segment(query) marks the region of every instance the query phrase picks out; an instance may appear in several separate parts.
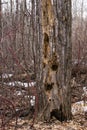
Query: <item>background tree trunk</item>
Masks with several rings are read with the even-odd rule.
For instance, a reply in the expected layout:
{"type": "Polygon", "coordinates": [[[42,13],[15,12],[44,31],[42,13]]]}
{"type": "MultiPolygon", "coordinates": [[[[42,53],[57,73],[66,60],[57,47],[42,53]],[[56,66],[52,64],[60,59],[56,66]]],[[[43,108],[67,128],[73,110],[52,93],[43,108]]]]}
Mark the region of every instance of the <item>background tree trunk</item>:
{"type": "MultiPolygon", "coordinates": [[[[1,44],[2,34],[2,8],[1,3],[2,5],[1,0],[0,1],[0,42],[1,44]]],[[[2,80],[2,49],[1,51],[2,45],[0,45],[0,77],[2,80]]]]}
{"type": "Polygon", "coordinates": [[[1,38],[1,0],[0,1],[0,40],[1,38]]]}
{"type": "Polygon", "coordinates": [[[62,86],[63,98],[62,110],[65,115],[66,119],[70,119],[71,117],[71,86],[70,81],[71,83],[71,78],[72,62],[72,50],[71,35],[71,27],[72,25],[71,20],[72,22],[71,17],[71,0],[65,0],[67,1],[62,0],[58,0],[58,13],[57,11],[58,15],[58,41],[61,46],[61,58],[60,63],[61,75],[60,75],[62,80],[61,81],[61,85],[59,86],[62,86]]]}
{"type": "Polygon", "coordinates": [[[0,41],[1,43],[2,31],[2,23],[1,18],[2,14],[1,1],[1,0],[0,1],[0,41]]]}

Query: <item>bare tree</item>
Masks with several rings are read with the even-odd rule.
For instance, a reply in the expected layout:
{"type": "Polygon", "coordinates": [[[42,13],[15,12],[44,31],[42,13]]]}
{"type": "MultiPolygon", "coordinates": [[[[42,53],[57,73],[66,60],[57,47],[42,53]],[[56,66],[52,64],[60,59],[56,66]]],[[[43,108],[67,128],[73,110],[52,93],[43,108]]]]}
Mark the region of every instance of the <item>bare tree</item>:
{"type": "MultiPolygon", "coordinates": [[[[2,35],[2,8],[1,3],[2,5],[1,0],[0,1],[0,42],[1,44],[2,35]]],[[[2,77],[2,54],[1,45],[0,46],[0,65],[1,63],[0,68],[0,77],[2,77]]]]}
{"type": "MultiPolygon", "coordinates": [[[[43,61],[44,77],[43,81],[44,85],[44,88],[47,99],[48,104],[46,110],[45,108],[46,113],[44,113],[45,118],[49,119],[51,117],[49,116],[54,116],[61,121],[71,119],[71,84],[70,86],[71,78],[71,70],[72,63],[71,61],[72,57],[72,53],[71,34],[71,1],[69,0],[63,1],[65,0],[60,0],[56,1],[58,10],[57,10],[58,28],[58,42],[61,46],[61,58],[60,62],[59,64],[58,62],[57,51],[56,53],[55,45],[52,52],[53,53],[51,53],[50,38],[50,31],[51,33],[54,29],[54,18],[55,18],[53,10],[53,6],[51,2],[51,0],[45,1],[47,0],[42,0],[42,19],[43,37],[44,35],[43,42],[43,61]],[[56,78],[58,70],[58,66],[61,71],[61,84],[58,84],[57,78],[56,78]]],[[[54,40],[55,38],[55,34],[53,38],[54,40]]],[[[55,43],[54,41],[53,45],[55,43]]]]}
{"type": "Polygon", "coordinates": [[[58,36],[59,40],[58,38],[59,43],[61,46],[61,74],[62,72],[61,79],[62,77],[61,83],[62,89],[63,98],[62,111],[65,116],[66,119],[70,119],[71,117],[71,79],[72,63],[72,49],[71,34],[72,20],[71,5],[71,0],[65,0],[67,1],[62,0],[58,0],[58,31],[59,35],[58,36]]]}

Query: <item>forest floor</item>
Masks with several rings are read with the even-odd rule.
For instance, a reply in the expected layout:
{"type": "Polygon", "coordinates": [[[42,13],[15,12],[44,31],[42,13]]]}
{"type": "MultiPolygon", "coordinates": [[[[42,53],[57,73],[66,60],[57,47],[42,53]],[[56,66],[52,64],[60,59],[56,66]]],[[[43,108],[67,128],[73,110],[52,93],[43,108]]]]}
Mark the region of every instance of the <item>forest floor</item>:
{"type": "MultiPolygon", "coordinates": [[[[84,100],[80,98],[82,98],[82,94],[83,96],[85,91],[86,95],[87,93],[87,87],[84,87],[84,85],[78,84],[78,83],[74,81],[74,83],[72,87],[72,113],[73,117],[72,115],[72,120],[66,122],[62,122],[62,123],[54,118],[52,121],[47,123],[48,122],[43,122],[39,121],[39,122],[36,120],[33,125],[33,127],[31,127],[32,123],[32,120],[30,121],[26,119],[25,120],[21,119],[18,120],[18,124],[22,125],[21,126],[21,129],[20,127],[16,130],[87,130],[87,99],[84,103],[84,100]]],[[[87,95],[85,96],[87,97],[87,95]]]]}
{"type": "Polygon", "coordinates": [[[83,102],[80,102],[72,104],[72,112],[73,116],[72,120],[66,122],[62,122],[62,123],[54,118],[51,122],[43,122],[39,121],[39,122],[36,120],[33,125],[33,127],[31,127],[32,125],[32,120],[22,119],[18,119],[18,126],[17,130],[87,130],[87,113],[85,113],[85,108],[87,111],[87,101],[84,107],[84,105],[83,102]]]}
{"type": "MultiPolygon", "coordinates": [[[[62,122],[62,123],[54,118],[49,122],[45,122],[44,120],[44,122],[35,120],[33,123],[33,119],[28,120],[28,117],[26,117],[18,118],[17,122],[16,129],[13,128],[15,127],[10,127],[10,125],[9,126],[6,130],[87,130],[87,103],[86,101],[84,106],[84,101],[78,101],[80,102],[72,103],[72,120],[70,120],[66,122],[62,122]]],[[[11,123],[11,125],[14,124],[15,124],[15,120],[14,119],[11,123]]]]}
{"type": "MultiPolygon", "coordinates": [[[[87,130],[87,79],[85,83],[86,84],[82,84],[83,79],[81,82],[81,80],[77,82],[77,80],[76,82],[74,78],[72,85],[72,113],[73,117],[72,115],[72,120],[70,120],[66,122],[62,122],[62,123],[54,118],[55,119],[53,119],[49,122],[47,122],[43,121],[45,122],[35,120],[33,123],[33,119],[29,120],[28,121],[28,117],[26,117],[18,118],[16,128],[15,130],[87,130]],[[85,102],[84,95],[84,91],[86,95],[86,100],[85,102]]],[[[10,124],[6,130],[14,130],[14,127],[10,127],[10,126],[10,124]]],[[[18,93],[17,94],[18,98],[17,96],[18,99],[21,93],[19,93],[19,87],[17,90],[18,93]]],[[[13,124],[15,124],[15,120],[12,120],[11,122],[11,126],[13,124]]],[[[24,83],[20,85],[23,87],[25,85],[25,88],[27,88],[26,84],[25,84],[24,83]]],[[[20,82],[16,82],[18,83],[14,83],[17,85],[19,85],[20,82]]],[[[13,82],[11,82],[11,86],[14,86],[13,82]]],[[[14,90],[13,88],[12,91],[12,96],[13,94],[14,90]]],[[[7,95],[8,94],[8,95],[9,97],[9,93],[7,93],[6,95],[7,97],[7,95]]],[[[7,82],[6,85],[8,85],[7,82]]],[[[7,88],[6,91],[4,91],[7,92],[7,88]]],[[[31,83],[30,86],[32,85],[31,83]]]]}

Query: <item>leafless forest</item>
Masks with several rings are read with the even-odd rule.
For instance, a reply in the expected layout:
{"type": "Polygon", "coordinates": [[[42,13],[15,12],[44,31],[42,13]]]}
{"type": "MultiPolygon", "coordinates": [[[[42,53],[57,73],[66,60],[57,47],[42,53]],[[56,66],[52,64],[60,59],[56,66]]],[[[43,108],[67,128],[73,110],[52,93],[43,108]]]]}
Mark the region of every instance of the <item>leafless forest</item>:
{"type": "MultiPolygon", "coordinates": [[[[44,91],[43,80],[44,76],[43,67],[43,33],[42,10],[42,0],[0,0],[0,130],[9,130],[18,129],[22,127],[20,124],[20,119],[26,119],[30,121],[28,125],[29,125],[29,129],[32,129],[36,120],[41,120],[39,119],[43,117],[46,107],[43,107],[47,104],[46,97],[44,91]]],[[[70,80],[69,77],[67,69],[68,69],[66,64],[68,55],[67,48],[67,44],[71,50],[70,56],[72,57],[71,62],[72,60],[71,69],[71,85],[72,93],[70,90],[71,99],[71,103],[74,103],[78,101],[84,100],[84,103],[87,99],[87,95],[82,96],[83,91],[83,87],[86,87],[85,90],[87,91],[87,8],[85,0],[79,1],[81,0],[72,0],[72,4],[71,8],[72,12],[71,17],[72,17],[71,22],[72,27],[71,28],[71,43],[69,46],[67,43],[65,38],[64,40],[65,35],[67,32],[63,35],[59,34],[59,30],[63,28],[66,24],[64,26],[61,26],[61,22],[58,22],[59,18],[61,19],[61,16],[68,14],[66,10],[59,0],[53,0],[52,3],[54,15],[54,30],[52,30],[49,36],[50,41],[51,45],[51,54],[55,50],[58,56],[58,60],[60,68],[58,72],[58,83],[60,87],[59,89],[63,86],[67,85],[67,80],[70,80]],[[60,10],[63,10],[61,15],[60,10]]],[[[85,115],[87,121],[87,109],[85,115]]],[[[60,33],[65,33],[62,30],[60,33]]],[[[68,29],[69,24],[67,24],[68,29]]],[[[64,19],[65,21],[65,16],[64,19]]],[[[73,129],[76,130],[78,129],[73,129]]],[[[82,129],[85,130],[87,129],[82,129]]],[[[63,21],[62,24],[63,25],[63,21]]]]}

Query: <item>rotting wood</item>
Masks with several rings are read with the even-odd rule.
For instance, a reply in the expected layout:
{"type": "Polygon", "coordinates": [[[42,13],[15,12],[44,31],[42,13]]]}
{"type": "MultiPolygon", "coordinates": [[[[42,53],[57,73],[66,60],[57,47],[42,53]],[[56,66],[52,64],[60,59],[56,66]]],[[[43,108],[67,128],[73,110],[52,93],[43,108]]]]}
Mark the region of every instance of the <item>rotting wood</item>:
{"type": "Polygon", "coordinates": [[[61,104],[62,97],[61,96],[60,91],[63,92],[59,89],[58,88],[58,84],[56,78],[57,73],[58,69],[58,58],[57,54],[54,48],[54,51],[51,55],[51,48],[49,38],[50,40],[50,32],[53,31],[54,27],[54,18],[53,9],[52,5],[51,0],[42,0],[42,22],[43,38],[44,36],[43,41],[43,65],[44,77],[43,82],[44,86],[44,90],[47,97],[48,107],[46,107],[44,114],[48,120],[49,120],[52,115],[57,116],[55,117],[59,118],[58,116],[59,112],[58,112],[60,108],[61,104]]]}
{"type": "MultiPolygon", "coordinates": [[[[51,2],[53,1],[49,0],[42,0],[42,22],[43,40],[43,70],[44,74],[43,79],[44,89],[47,101],[49,105],[48,106],[44,113],[44,119],[45,117],[48,121],[50,118],[50,116],[54,116],[61,121],[71,119],[71,91],[70,87],[71,73],[71,63],[72,55],[71,57],[72,52],[71,37],[71,2],[72,1],[68,0],[64,3],[64,1],[62,0],[60,2],[58,1],[59,4],[58,5],[60,9],[61,10],[58,10],[58,32],[59,43],[62,45],[64,44],[67,46],[64,46],[64,55],[61,55],[62,61],[61,67],[62,71],[61,78],[62,84],[61,82],[62,89],[58,84],[57,78],[57,73],[59,68],[58,57],[58,53],[56,53],[55,39],[55,35],[54,31],[55,27],[55,15],[53,11],[53,6],[51,2]],[[50,40],[50,33],[53,33],[53,35],[51,35],[53,40],[52,46],[54,46],[53,50],[52,51],[50,40]],[[63,4],[63,8],[61,7],[63,4]],[[60,7],[59,5],[60,3],[60,7]],[[70,11],[67,11],[68,10],[70,11]]],[[[63,51],[62,49],[61,51],[63,51]]]]}

